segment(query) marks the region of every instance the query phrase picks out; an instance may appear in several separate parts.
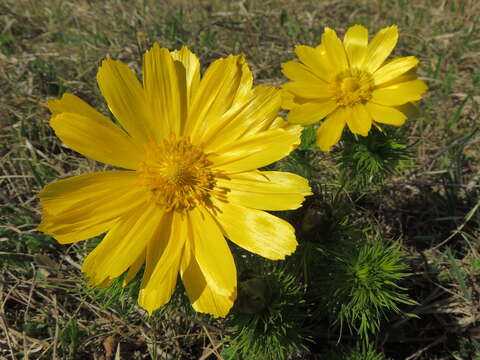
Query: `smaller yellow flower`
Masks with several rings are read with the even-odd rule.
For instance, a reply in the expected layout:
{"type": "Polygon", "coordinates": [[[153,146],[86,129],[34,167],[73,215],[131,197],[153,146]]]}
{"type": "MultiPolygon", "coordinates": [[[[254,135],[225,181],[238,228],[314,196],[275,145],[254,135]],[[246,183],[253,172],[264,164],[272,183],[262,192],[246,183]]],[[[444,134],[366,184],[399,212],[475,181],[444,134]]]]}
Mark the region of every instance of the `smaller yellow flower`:
{"type": "Polygon", "coordinates": [[[381,123],[397,126],[401,126],[414,106],[413,102],[419,100],[428,87],[422,80],[417,79],[416,70],[419,60],[412,56],[397,58],[383,64],[396,45],[398,38],[397,26],[387,27],[379,31],[369,44],[368,39],[368,31],[364,26],[355,25],[346,32],[343,42],[338,38],[334,30],[327,27],[323,33],[321,43],[316,47],[297,45],[295,51],[300,61],[290,61],[282,64],[282,71],[286,77],[294,81],[283,84],[282,107],[289,110],[288,119],[291,123],[309,125],[326,118],[317,130],[317,145],[324,151],[329,151],[339,141],[346,123],[352,133],[367,137],[372,124],[381,123]]]}

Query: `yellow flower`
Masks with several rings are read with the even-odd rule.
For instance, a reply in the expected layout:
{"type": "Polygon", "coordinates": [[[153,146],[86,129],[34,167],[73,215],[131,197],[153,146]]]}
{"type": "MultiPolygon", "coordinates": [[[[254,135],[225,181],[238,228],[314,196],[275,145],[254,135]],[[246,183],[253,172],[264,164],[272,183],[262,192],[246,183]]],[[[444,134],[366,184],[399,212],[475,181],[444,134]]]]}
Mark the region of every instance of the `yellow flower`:
{"type": "Polygon", "coordinates": [[[252,88],[252,74],[242,56],[232,56],[214,61],[201,78],[198,58],[186,48],[171,52],[155,44],[143,57],[143,87],[126,64],[109,59],[104,60],[97,75],[98,85],[120,127],[71,93],[47,103],[52,115],[50,123],[56,134],[67,146],[92,159],[124,169],[81,175],[51,183],[38,194],[44,212],[39,229],[64,244],[85,240],[106,232],[106,236],[84,261],[83,270],[89,278],[89,285],[106,286],[126,271],[125,283],[130,281],[145,264],[138,303],[150,313],[170,300],[179,273],[192,304],[197,311],[225,317],[235,300],[237,279],[234,261],[225,237],[243,248],[270,259],[282,259],[295,250],[297,243],[292,225],[262,210],[284,210],[297,208],[311,192],[306,179],[290,173],[256,170],[282,158],[291,152],[299,142],[301,126],[288,124],[277,116],[281,101],[280,92],[273,87],[261,86],[252,88]]]}
{"type": "Polygon", "coordinates": [[[334,30],[326,27],[320,45],[314,48],[307,46],[296,46],[295,50],[300,62],[290,61],[282,64],[282,70],[286,77],[294,81],[283,85],[283,108],[289,109],[288,120],[295,124],[310,125],[326,117],[317,130],[317,145],[324,151],[328,151],[339,141],[346,123],[352,133],[367,136],[372,124],[381,123],[398,126],[404,123],[414,104],[427,89],[425,83],[417,78],[416,73],[418,59],[412,56],[397,58],[383,64],[396,45],[398,37],[398,31],[396,26],[387,27],[379,31],[370,43],[368,43],[368,30],[360,25],[355,25],[346,32],[343,42],[338,38],[334,30]]]}

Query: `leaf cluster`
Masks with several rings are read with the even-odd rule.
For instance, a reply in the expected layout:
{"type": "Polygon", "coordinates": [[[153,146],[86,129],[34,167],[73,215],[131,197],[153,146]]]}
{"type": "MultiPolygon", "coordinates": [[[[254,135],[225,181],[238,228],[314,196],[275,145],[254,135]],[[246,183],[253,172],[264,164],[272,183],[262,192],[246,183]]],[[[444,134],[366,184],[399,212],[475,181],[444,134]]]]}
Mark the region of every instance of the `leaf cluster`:
{"type": "Polygon", "coordinates": [[[304,298],[305,294],[305,286],[283,264],[267,266],[271,268],[261,275],[248,275],[247,279],[240,281],[238,298],[233,310],[227,319],[227,324],[233,328],[230,347],[225,349],[222,355],[227,359],[255,359],[264,360],[285,359],[288,354],[305,349],[305,343],[309,339],[307,327],[303,324],[309,315],[304,298]]]}
{"type": "Polygon", "coordinates": [[[327,354],[329,356],[325,357],[330,360],[387,360],[385,356],[381,353],[377,352],[371,344],[366,345],[358,343],[355,347],[350,349],[343,349],[327,354]]]}
{"type": "Polygon", "coordinates": [[[357,136],[347,131],[343,137],[343,145],[338,158],[341,174],[340,181],[346,188],[354,191],[358,191],[370,187],[370,185],[376,185],[383,184],[388,177],[392,175],[402,167],[408,165],[412,156],[410,149],[406,146],[400,132],[392,130],[380,130],[373,128],[367,137],[357,136]]]}
{"type": "Polygon", "coordinates": [[[410,275],[407,271],[408,267],[403,263],[398,245],[388,245],[376,237],[372,239],[347,239],[334,250],[330,251],[331,258],[329,262],[331,274],[327,282],[327,288],[326,307],[332,311],[334,324],[339,325],[341,330],[345,324],[351,332],[353,330],[368,342],[369,335],[378,331],[382,319],[389,312],[401,313],[400,304],[411,305],[416,304],[399,284],[402,280],[410,275]]]}

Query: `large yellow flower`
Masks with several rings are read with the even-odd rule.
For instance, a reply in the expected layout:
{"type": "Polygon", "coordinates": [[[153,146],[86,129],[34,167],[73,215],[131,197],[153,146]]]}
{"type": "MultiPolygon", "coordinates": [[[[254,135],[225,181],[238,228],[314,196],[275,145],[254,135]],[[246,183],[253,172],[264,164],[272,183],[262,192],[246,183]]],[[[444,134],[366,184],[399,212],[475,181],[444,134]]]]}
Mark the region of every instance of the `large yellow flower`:
{"type": "Polygon", "coordinates": [[[124,169],[101,172],[77,176],[49,184],[38,194],[43,208],[43,217],[39,229],[65,244],[83,240],[108,232],[102,241],[84,260],[83,270],[89,278],[89,285],[106,286],[127,270],[125,281],[130,281],[145,264],[138,303],[150,313],[169,301],[180,274],[192,305],[198,311],[225,317],[235,300],[237,276],[234,260],[224,236],[243,248],[270,259],[282,259],[295,250],[297,243],[292,225],[262,210],[284,210],[298,208],[310,190],[306,179],[290,173],[256,170],[287,156],[299,142],[301,126],[288,124],[277,116],[281,101],[280,92],[273,87],[259,86],[252,89],[252,74],[242,56],[231,56],[213,62],[201,78],[198,58],[186,48],[171,52],[156,45],[143,56],[143,87],[126,64],[109,59],[104,60],[97,75],[98,85],[120,127],[74,95],[68,94],[47,104],[52,113],[50,124],[59,138],[69,147],[92,159],[124,169]]]}
{"type": "Polygon", "coordinates": [[[282,72],[293,81],[283,85],[283,107],[290,110],[288,120],[292,123],[306,125],[312,124],[326,117],[317,130],[317,145],[324,151],[329,151],[339,140],[346,123],[352,133],[367,136],[373,123],[382,123],[397,126],[402,125],[407,118],[406,114],[413,106],[412,102],[419,100],[427,88],[424,82],[416,78],[416,70],[419,60],[412,56],[398,58],[383,64],[396,45],[398,37],[398,31],[396,26],[387,27],[378,32],[372,41],[368,44],[368,30],[360,25],[355,25],[346,32],[343,42],[338,38],[334,30],[326,28],[323,34],[321,44],[314,48],[307,46],[296,46],[295,50],[300,62],[290,61],[282,64],[282,72]]]}

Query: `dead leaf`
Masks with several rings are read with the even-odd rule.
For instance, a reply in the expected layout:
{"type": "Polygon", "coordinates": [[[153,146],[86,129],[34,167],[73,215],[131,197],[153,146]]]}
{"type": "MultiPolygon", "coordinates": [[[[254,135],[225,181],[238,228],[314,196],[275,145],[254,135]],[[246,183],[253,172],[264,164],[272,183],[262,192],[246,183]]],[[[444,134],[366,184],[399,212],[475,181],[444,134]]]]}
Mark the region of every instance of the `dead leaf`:
{"type": "Polygon", "coordinates": [[[106,359],[110,359],[113,357],[117,343],[118,343],[114,336],[108,336],[103,342],[103,347],[104,345],[106,359]]]}

